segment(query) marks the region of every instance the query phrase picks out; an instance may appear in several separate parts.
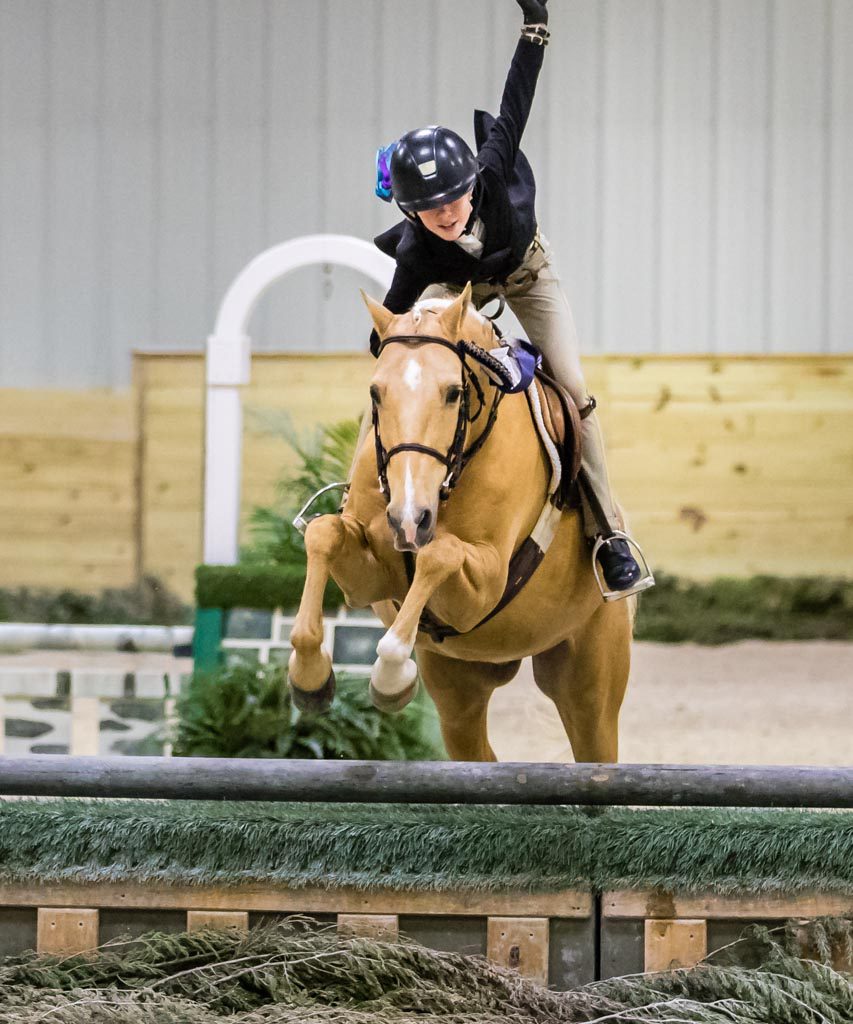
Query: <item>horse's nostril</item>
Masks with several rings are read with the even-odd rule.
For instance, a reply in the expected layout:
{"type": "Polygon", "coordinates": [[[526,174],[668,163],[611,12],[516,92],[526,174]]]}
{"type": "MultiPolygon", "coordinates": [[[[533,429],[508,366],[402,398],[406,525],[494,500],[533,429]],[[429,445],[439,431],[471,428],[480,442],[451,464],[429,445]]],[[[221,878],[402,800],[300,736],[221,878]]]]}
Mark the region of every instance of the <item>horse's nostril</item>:
{"type": "Polygon", "coordinates": [[[424,509],[417,522],[418,529],[424,531],[428,530],[431,524],[432,514],[429,509],[424,509]]]}
{"type": "Polygon", "coordinates": [[[389,510],[386,514],[387,520],[392,530],[396,532],[400,530],[401,526],[401,520],[389,510]]]}

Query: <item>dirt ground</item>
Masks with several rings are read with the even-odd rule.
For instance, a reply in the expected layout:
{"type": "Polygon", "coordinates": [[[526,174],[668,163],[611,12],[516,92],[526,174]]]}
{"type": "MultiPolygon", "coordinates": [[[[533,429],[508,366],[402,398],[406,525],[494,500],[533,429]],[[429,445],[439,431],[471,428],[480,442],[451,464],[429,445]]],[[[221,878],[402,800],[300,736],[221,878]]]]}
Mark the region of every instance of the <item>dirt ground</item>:
{"type": "MultiPolygon", "coordinates": [[[[773,642],[749,641],[720,647],[634,643],[631,676],[621,719],[621,761],[652,763],[853,764],[853,644],[836,642],[773,642]]],[[[495,692],[489,711],[489,732],[500,760],[571,761],[569,745],[553,704],[535,688],[529,662],[525,662],[516,680],[495,692]]],[[[189,660],[176,661],[167,655],[33,651],[22,654],[0,656],[0,668],[20,667],[95,668],[128,671],[147,669],[189,671],[189,660]]]]}
{"type": "MultiPolygon", "coordinates": [[[[720,647],[634,643],[632,669],[621,718],[619,759],[626,762],[839,765],[853,763],[853,644],[836,642],[778,642],[749,641],[720,647]]],[[[527,661],[514,681],[494,694],[490,707],[489,726],[493,747],[500,760],[571,761],[570,748],[553,703],[536,689],[527,661]]]]}

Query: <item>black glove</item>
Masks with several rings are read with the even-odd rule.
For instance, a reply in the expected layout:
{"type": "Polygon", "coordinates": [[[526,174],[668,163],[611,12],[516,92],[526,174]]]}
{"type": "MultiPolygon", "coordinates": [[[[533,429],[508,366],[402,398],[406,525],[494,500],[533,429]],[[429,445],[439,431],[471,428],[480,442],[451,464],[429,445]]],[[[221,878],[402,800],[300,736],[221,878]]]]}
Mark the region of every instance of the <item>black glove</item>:
{"type": "Polygon", "coordinates": [[[516,0],[524,13],[524,24],[547,24],[548,20],[548,14],[546,6],[547,0],[516,0]]]}

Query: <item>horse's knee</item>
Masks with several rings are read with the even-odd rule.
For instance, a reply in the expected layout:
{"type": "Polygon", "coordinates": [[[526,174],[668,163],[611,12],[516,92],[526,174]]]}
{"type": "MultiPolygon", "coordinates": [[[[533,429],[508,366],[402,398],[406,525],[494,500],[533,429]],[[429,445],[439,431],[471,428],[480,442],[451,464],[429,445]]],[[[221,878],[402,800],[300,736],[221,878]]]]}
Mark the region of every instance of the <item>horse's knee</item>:
{"type": "Polygon", "coordinates": [[[345,529],[340,516],[336,514],[328,514],[317,517],[309,522],[304,535],[306,553],[309,558],[333,559],[342,545],[345,534],[345,529]]]}

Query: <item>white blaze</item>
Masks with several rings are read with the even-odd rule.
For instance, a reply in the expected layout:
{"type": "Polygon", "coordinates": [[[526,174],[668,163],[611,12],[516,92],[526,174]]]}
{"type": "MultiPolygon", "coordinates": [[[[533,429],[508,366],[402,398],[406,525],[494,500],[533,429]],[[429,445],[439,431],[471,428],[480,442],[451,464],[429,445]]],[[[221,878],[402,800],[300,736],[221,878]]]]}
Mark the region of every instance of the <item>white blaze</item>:
{"type": "Polygon", "coordinates": [[[406,540],[410,543],[414,543],[416,535],[417,527],[415,520],[415,488],[409,460],[407,459],[405,472],[404,489],[404,504],[401,524],[406,540]]]}
{"type": "Polygon", "coordinates": [[[420,365],[415,359],[410,359],[404,372],[403,379],[404,383],[413,391],[417,391],[420,385],[422,373],[420,365]]]}

